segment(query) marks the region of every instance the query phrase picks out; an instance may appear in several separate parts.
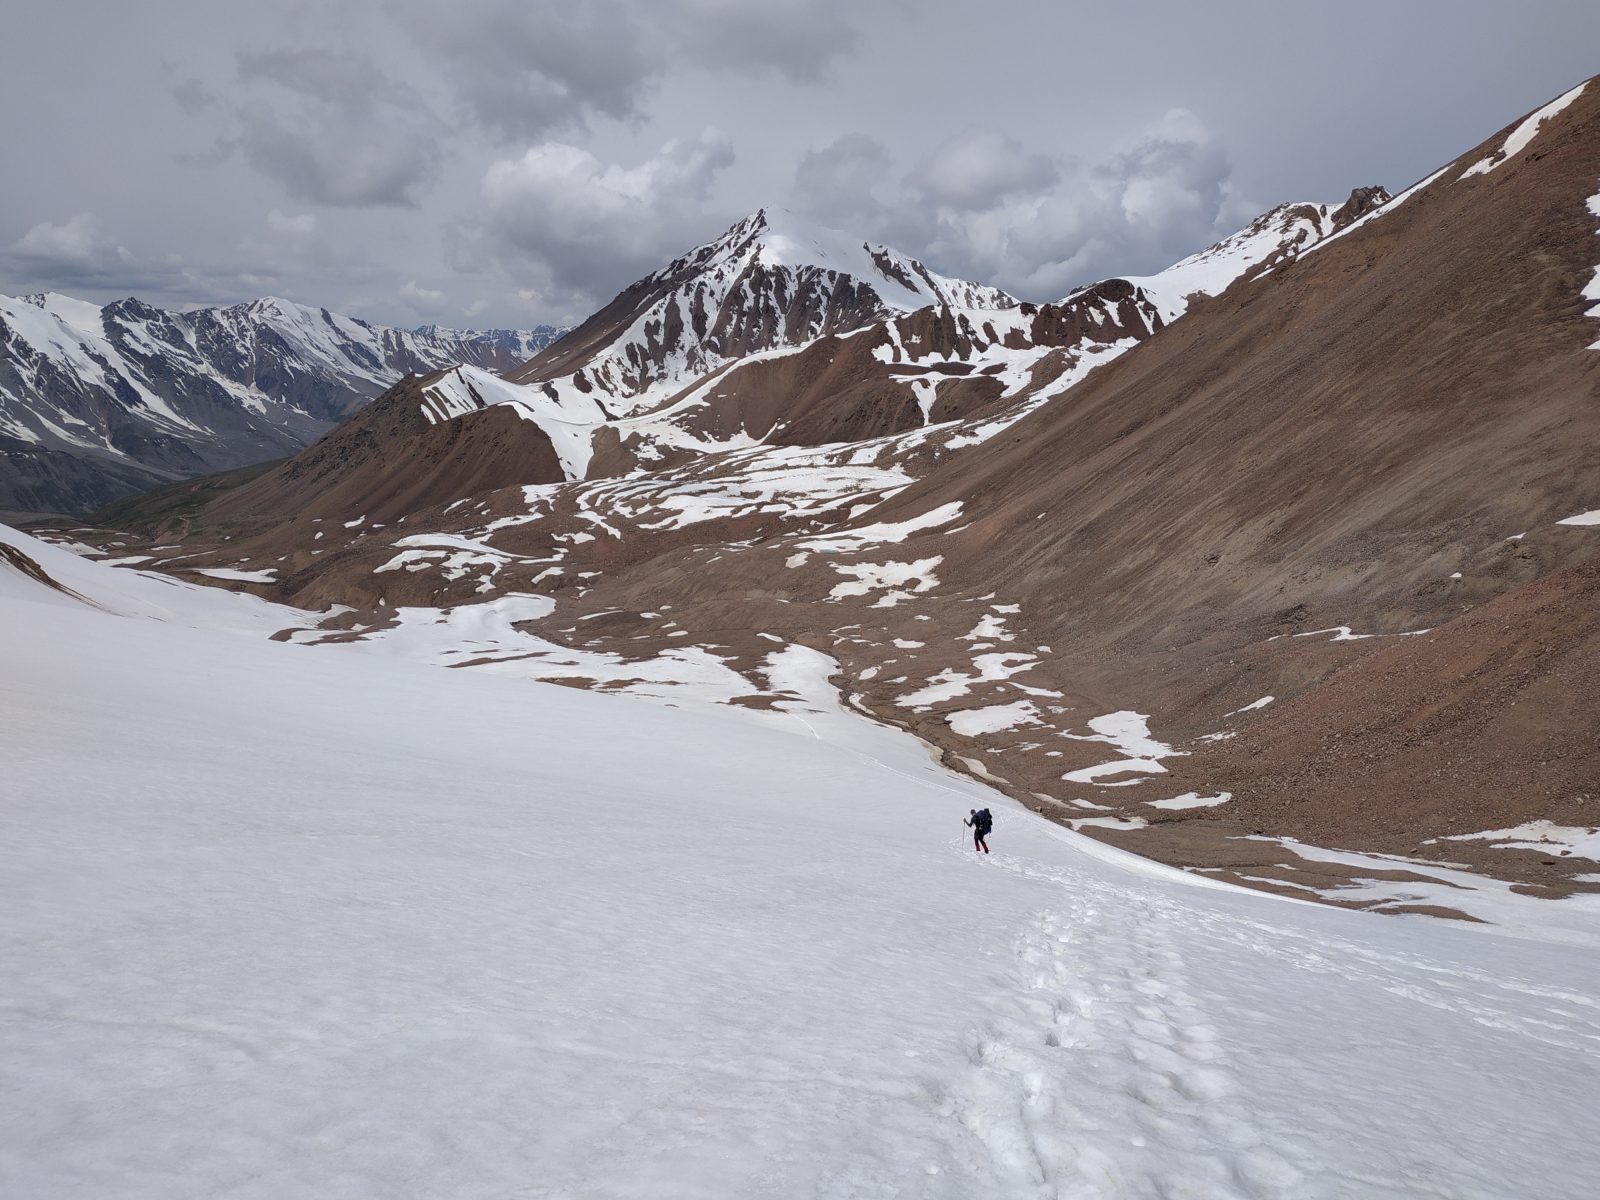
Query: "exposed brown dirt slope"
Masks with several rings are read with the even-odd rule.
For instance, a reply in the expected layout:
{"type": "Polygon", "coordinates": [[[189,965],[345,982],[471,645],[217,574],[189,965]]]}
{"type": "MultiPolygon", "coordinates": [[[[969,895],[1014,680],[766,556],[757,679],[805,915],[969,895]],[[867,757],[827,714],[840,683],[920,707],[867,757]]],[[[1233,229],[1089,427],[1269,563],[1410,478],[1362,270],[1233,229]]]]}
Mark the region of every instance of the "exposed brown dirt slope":
{"type": "Polygon", "coordinates": [[[1361,823],[1351,814],[1310,819],[1346,794],[1388,814],[1388,830],[1432,831],[1463,792],[1510,789],[1513,808],[1534,815],[1574,797],[1593,761],[1581,748],[1600,740],[1598,711],[1563,681],[1591,635],[1589,622],[1557,620],[1538,593],[1508,599],[1505,615],[1380,652],[1371,665],[1296,677],[1299,645],[1263,647],[1269,635],[1340,625],[1388,633],[1444,624],[1474,605],[1600,555],[1600,531],[1552,528],[1560,518],[1600,506],[1600,355],[1589,348],[1600,331],[1580,295],[1600,259],[1590,198],[1600,186],[1600,86],[1543,126],[1529,149],[1485,175],[1457,177],[1504,141],[1503,130],[1405,203],[1262,281],[1233,288],[1012,430],[995,454],[963,457],[895,500],[892,510],[910,514],[959,497],[976,519],[962,537],[941,538],[941,578],[1021,600],[1035,637],[1074,649],[1087,685],[1197,733],[1219,711],[1209,702],[1248,669],[1260,690],[1298,690],[1334,673],[1325,706],[1306,701],[1315,733],[1297,739],[1289,709],[1265,726],[1272,754],[1222,748],[1206,760],[1257,810],[1310,837],[1361,823]],[[1389,738],[1373,732],[1433,690],[1443,710],[1389,738]],[[1506,716],[1507,687],[1470,666],[1479,660],[1516,663],[1518,711],[1506,716]],[[1383,690],[1391,657],[1404,656],[1406,685],[1383,690]],[[1526,550],[1506,540],[1529,530],[1526,550]],[[1332,743],[1363,749],[1331,756],[1332,743]]]}
{"type": "Polygon", "coordinates": [[[345,517],[366,516],[370,521],[388,523],[418,510],[519,483],[562,477],[558,458],[546,434],[506,406],[494,406],[448,421],[430,425],[421,412],[421,389],[436,376],[410,376],[306,450],[250,482],[219,497],[206,508],[201,522],[214,528],[254,527],[286,523],[303,516],[345,517]]]}
{"type": "Polygon", "coordinates": [[[1271,707],[1234,740],[1200,748],[1182,771],[1236,793],[1230,817],[1274,828],[1291,826],[1313,841],[1328,845],[1358,831],[1364,844],[1401,854],[1423,851],[1418,830],[1464,833],[1504,827],[1508,795],[1531,814],[1565,825],[1600,825],[1600,743],[1593,714],[1600,710],[1600,564],[1590,563],[1524,586],[1425,635],[1390,640],[1307,693],[1271,707]]]}

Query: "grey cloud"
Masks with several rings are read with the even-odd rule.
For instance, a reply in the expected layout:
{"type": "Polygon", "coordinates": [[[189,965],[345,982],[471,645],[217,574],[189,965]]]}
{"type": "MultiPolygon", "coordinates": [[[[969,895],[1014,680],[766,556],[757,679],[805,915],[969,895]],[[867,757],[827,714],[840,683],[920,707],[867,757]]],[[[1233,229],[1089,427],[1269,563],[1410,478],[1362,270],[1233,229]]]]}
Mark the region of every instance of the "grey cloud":
{"type": "Polygon", "coordinates": [[[305,97],[316,99],[348,112],[369,112],[383,104],[406,104],[408,94],[365,57],[359,54],[319,49],[276,49],[240,51],[236,56],[238,78],[246,83],[264,82],[274,84],[305,97]]]}
{"type": "Polygon", "coordinates": [[[1573,0],[1528,0],[1520,5],[1350,0],[1331,23],[1324,12],[1284,10],[1269,22],[1246,0],[1160,1],[1139,10],[1027,0],[983,17],[956,0],[348,0],[339,4],[212,2],[201,17],[168,0],[151,5],[94,5],[96,37],[84,38],[84,4],[12,4],[6,31],[19,48],[0,75],[0,114],[8,173],[0,197],[0,290],[139,291],[167,303],[248,298],[265,290],[391,322],[411,317],[403,285],[447,295],[441,320],[511,322],[587,315],[581,309],[765,202],[807,209],[829,224],[898,246],[937,267],[1047,299],[1097,275],[1158,270],[1281,200],[1339,200],[1354,184],[1406,185],[1594,71],[1600,5],[1573,0]],[[573,213],[547,199],[537,170],[525,172],[490,205],[481,186],[492,164],[563,142],[592,156],[579,196],[604,195],[606,179],[643,187],[650,201],[573,213]],[[726,131],[740,158],[692,136],[709,121],[726,131]],[[1214,137],[1182,117],[1151,120],[1180,104],[1204,115],[1214,137]],[[674,162],[687,195],[667,193],[674,162]],[[1313,40],[1321,54],[1284,54],[1313,40]],[[675,156],[653,150],[677,137],[675,156]]]}
{"type": "Polygon", "coordinates": [[[415,280],[407,280],[398,290],[397,294],[418,316],[427,317],[448,311],[447,304],[448,298],[443,291],[419,285],[415,280]]]}
{"type": "Polygon", "coordinates": [[[845,13],[871,5],[799,0],[766,0],[754,4],[744,0],[688,0],[682,7],[687,28],[693,31],[692,52],[705,65],[748,69],[753,66],[769,68],[796,80],[815,80],[832,62],[857,48],[858,35],[845,13]]]}
{"type": "Polygon", "coordinates": [[[215,109],[220,103],[219,97],[213,90],[200,80],[191,77],[179,80],[172,87],[172,95],[181,110],[189,116],[196,116],[215,109]]]}
{"type": "Polygon", "coordinates": [[[47,267],[53,265],[69,265],[87,266],[112,258],[127,259],[128,252],[102,235],[96,218],[90,213],[80,213],[59,222],[45,221],[34,225],[9,248],[14,259],[47,267]]]}
{"type": "Polygon", "coordinates": [[[392,273],[321,237],[311,214],[288,214],[272,209],[262,221],[263,234],[246,236],[227,258],[199,263],[175,255],[147,256],[134,252],[105,230],[96,216],[85,212],[59,221],[42,220],[0,252],[0,278],[9,292],[59,291],[102,303],[132,295],[158,305],[179,309],[194,304],[228,304],[269,293],[286,294],[307,303],[338,305],[338,298],[356,287],[391,289],[392,273]]]}
{"type": "Polygon", "coordinates": [[[252,104],[239,109],[240,132],[230,143],[256,170],[278,181],[294,199],[329,205],[415,205],[420,187],[434,174],[442,158],[437,142],[399,135],[384,136],[351,121],[311,122],[267,104],[252,104]]]}
{"type": "Polygon", "coordinates": [[[961,209],[985,208],[1015,193],[1036,193],[1059,180],[1059,168],[1047,155],[1027,152],[1015,139],[992,130],[973,130],[943,144],[915,171],[913,179],[930,200],[961,209]]]}
{"type": "Polygon", "coordinates": [[[186,282],[186,272],[176,258],[159,261],[143,260],[104,232],[94,214],[80,213],[64,220],[39,222],[0,253],[0,268],[17,291],[49,290],[126,294],[163,293],[186,282]]]}
{"type": "Polygon", "coordinates": [[[855,45],[855,33],[846,15],[854,10],[842,0],[582,0],[558,6],[501,0],[479,6],[475,20],[461,20],[458,11],[434,4],[395,0],[391,7],[424,48],[448,62],[446,81],[468,114],[500,142],[539,139],[556,132],[586,129],[593,118],[643,119],[646,96],[672,72],[710,67],[743,73],[773,71],[797,80],[811,80],[855,45]]]}
{"type": "Polygon", "coordinates": [[[237,154],[262,174],[277,181],[295,200],[335,206],[414,206],[443,161],[444,125],[422,104],[363,55],[322,50],[278,49],[242,52],[237,57],[238,86],[243,95],[231,108],[235,132],[217,142],[219,154],[237,154]]]}
{"type": "Polygon", "coordinates": [[[578,3],[555,9],[515,1],[493,3],[481,9],[475,21],[462,21],[454,11],[429,3],[399,9],[420,40],[435,50],[450,66],[446,79],[472,118],[501,140],[540,136],[554,129],[582,127],[593,114],[623,119],[635,113],[649,80],[662,68],[649,52],[647,39],[638,21],[628,19],[631,5],[620,0],[578,3]]]}
{"type": "Polygon", "coordinates": [[[794,190],[797,206],[812,212],[825,214],[833,225],[874,234],[884,221],[887,209],[885,200],[878,193],[879,186],[892,177],[893,156],[885,145],[865,133],[853,132],[842,136],[826,146],[808,151],[796,167],[794,190]]]}
{"type": "Polygon", "coordinates": [[[803,156],[795,172],[796,203],[826,223],[861,231],[926,258],[935,269],[995,283],[1027,299],[1054,299],[1082,282],[1114,274],[1140,274],[1159,269],[1246,222],[1255,213],[1233,193],[1230,158],[1196,116],[1176,109],[1144,129],[1128,146],[1089,168],[1026,148],[998,131],[972,130],[948,142],[910,170],[896,171],[885,147],[857,133],[803,156]]]}

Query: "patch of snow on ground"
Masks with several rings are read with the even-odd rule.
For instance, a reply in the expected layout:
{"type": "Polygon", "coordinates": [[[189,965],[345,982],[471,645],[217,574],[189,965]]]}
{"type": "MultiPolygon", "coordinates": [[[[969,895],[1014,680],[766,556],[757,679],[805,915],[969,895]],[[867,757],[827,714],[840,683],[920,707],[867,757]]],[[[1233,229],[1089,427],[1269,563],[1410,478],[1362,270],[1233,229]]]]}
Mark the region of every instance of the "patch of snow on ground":
{"type": "MultiPolygon", "coordinates": [[[[1062,779],[1069,782],[1097,782],[1101,777],[1123,774],[1165,774],[1167,769],[1158,759],[1183,754],[1169,745],[1154,738],[1148,730],[1148,716],[1129,710],[1121,710],[1090,719],[1087,724],[1093,732],[1085,735],[1069,734],[1061,735],[1073,740],[1102,742],[1114,746],[1127,757],[1094,765],[1063,774],[1062,779]]],[[[1115,786],[1119,784],[1103,784],[1100,786],[1115,786]]]]}
{"type": "Polygon", "coordinates": [[[886,592],[872,607],[890,607],[913,594],[927,592],[939,584],[933,569],[943,560],[941,555],[906,563],[890,562],[884,563],[830,564],[836,573],[854,578],[833,586],[828,598],[833,600],[866,595],[875,591],[886,592]]]}
{"type": "Polygon", "coordinates": [[[1537,820],[1516,827],[1443,837],[1441,841],[1493,840],[1495,849],[1525,849],[1565,854],[1600,861],[1600,830],[1584,827],[1562,826],[1547,820],[1537,820]]]}
{"type": "Polygon", "coordinates": [[[1514,129],[1497,151],[1468,167],[1459,178],[1463,180],[1474,175],[1488,174],[1518,154],[1530,144],[1542,125],[1570,105],[1585,89],[1587,80],[1530,115],[1514,129]]]}
{"type": "Polygon", "coordinates": [[[1137,830],[1147,827],[1148,823],[1143,817],[1106,816],[1102,817],[1074,818],[1070,819],[1070,825],[1075,830],[1085,828],[1106,828],[1127,831],[1137,830]]]}
{"type": "Polygon", "coordinates": [[[1022,700],[1007,704],[954,711],[945,716],[946,722],[956,734],[966,737],[974,737],[1013,729],[1019,726],[1040,724],[1037,710],[1031,700],[1022,700]]]}
{"type": "MultiPolygon", "coordinates": [[[[1079,350],[1071,364],[1060,376],[1031,395],[1027,400],[1012,407],[999,416],[957,426],[958,432],[946,440],[945,445],[950,450],[962,449],[981,444],[997,436],[1051,400],[1065,393],[1097,368],[1117,358],[1140,343],[1136,338],[1125,338],[1112,343],[1090,345],[1079,350]]],[[[1018,392],[1026,385],[1029,376],[1025,375],[1013,385],[1018,392]]]]}
{"type": "Polygon", "coordinates": [[[562,646],[515,627],[521,622],[539,620],[554,611],[554,600],[544,596],[511,593],[491,601],[448,608],[408,607],[397,609],[394,627],[365,631],[351,641],[338,633],[305,627],[291,640],[331,651],[363,655],[380,654],[438,666],[469,667],[474,672],[541,681],[575,680],[589,682],[629,696],[674,705],[719,706],[755,690],[751,682],[717,656],[698,646],[673,647],[643,659],[562,646]]]}
{"type": "Polygon", "coordinates": [[[276,567],[252,570],[233,568],[198,568],[195,573],[219,580],[258,583],[274,583],[277,573],[276,567]]]}
{"type": "Polygon", "coordinates": [[[1600,508],[1581,513],[1559,520],[1555,524],[1570,526],[1589,526],[1600,525],[1600,508]]]}
{"type": "Polygon", "coordinates": [[[106,613],[157,620],[183,626],[242,633],[259,637],[319,619],[320,615],[271,603],[252,595],[175,579],[169,576],[128,567],[111,568],[1,525],[0,542],[11,546],[29,558],[63,587],[70,589],[70,594],[61,593],[20,573],[0,558],[0,598],[79,608],[87,606],[106,613]]]}
{"type": "Polygon", "coordinates": [[[1171,756],[1177,753],[1171,746],[1154,738],[1148,730],[1148,716],[1129,710],[1120,710],[1091,719],[1086,723],[1093,733],[1089,735],[1066,735],[1076,740],[1104,742],[1115,746],[1126,754],[1156,758],[1171,756]]]}
{"type": "Polygon", "coordinates": [[[1334,635],[1327,640],[1333,642],[1346,642],[1386,637],[1418,636],[1431,632],[1431,629],[1404,631],[1394,634],[1355,633],[1348,624],[1326,628],[1302,632],[1289,635],[1276,635],[1266,640],[1273,641],[1286,637],[1299,638],[1315,637],[1327,634],[1334,635]]]}
{"type": "MultiPolygon", "coordinates": [[[[1568,946],[1595,946],[1596,927],[1600,922],[1600,895],[1576,895],[1556,902],[1518,894],[1513,883],[1424,860],[1381,854],[1368,854],[1330,849],[1287,838],[1277,839],[1253,834],[1244,840],[1279,842],[1304,858],[1371,870],[1375,875],[1333,889],[1329,894],[1342,901],[1354,900],[1373,904],[1379,909],[1400,905],[1433,905],[1460,910],[1488,925],[1465,927],[1469,932],[1484,932],[1489,927],[1514,927],[1527,938],[1568,946]],[[1423,877],[1419,880],[1388,880],[1377,877],[1378,872],[1407,871],[1423,877]]],[[[1592,998],[1587,1003],[1599,1010],[1592,998]]]]}
{"type": "MultiPolygon", "coordinates": [[[[1581,293],[1582,298],[1596,302],[1586,312],[1587,317],[1600,318],[1600,265],[1597,265],[1592,277],[1581,293]]],[[[1587,200],[1586,207],[1593,216],[1600,219],[1600,191],[1587,200]]],[[[1600,339],[1589,347],[1594,350],[1600,350],[1600,339]]],[[[1595,232],[1600,236],[1600,227],[1595,232]]]]}
{"type": "Polygon", "coordinates": [[[1082,783],[1096,783],[1102,786],[1125,786],[1138,780],[1117,780],[1113,782],[1101,782],[1102,779],[1124,775],[1145,775],[1166,773],[1167,768],[1154,759],[1135,758],[1104,762],[1069,772],[1060,776],[1064,781],[1082,783]]]}
{"type": "Polygon", "coordinates": [[[974,641],[992,641],[1013,640],[1013,635],[1007,632],[1005,618],[997,614],[986,614],[971,631],[962,636],[961,640],[974,641]]]}
{"type": "Polygon", "coordinates": [[[1224,715],[1231,716],[1261,709],[1274,702],[1275,697],[1271,695],[1266,695],[1240,708],[1224,715]]]}
{"type": "Polygon", "coordinates": [[[1146,801],[1152,807],[1168,810],[1183,810],[1204,807],[1212,807],[1227,803],[1232,799],[1232,793],[1224,791],[1212,796],[1203,796],[1195,792],[1188,792],[1176,797],[1154,801],[1146,801]]]}
{"type": "MultiPolygon", "coordinates": [[[[951,668],[945,669],[931,677],[927,686],[897,699],[896,705],[922,710],[934,704],[960,697],[968,693],[974,683],[1008,680],[1013,676],[1032,670],[1038,661],[1034,656],[1022,653],[1008,652],[979,655],[973,659],[974,673],[951,668]]],[[[1011,686],[1032,694],[1055,696],[1059,694],[1014,683],[1011,686]]]]}
{"type": "Polygon", "coordinates": [[[913,518],[901,522],[881,523],[834,531],[827,534],[801,538],[794,544],[801,550],[823,553],[839,553],[857,550],[871,545],[902,542],[913,533],[949,524],[960,518],[962,510],[961,501],[952,501],[913,518]]]}

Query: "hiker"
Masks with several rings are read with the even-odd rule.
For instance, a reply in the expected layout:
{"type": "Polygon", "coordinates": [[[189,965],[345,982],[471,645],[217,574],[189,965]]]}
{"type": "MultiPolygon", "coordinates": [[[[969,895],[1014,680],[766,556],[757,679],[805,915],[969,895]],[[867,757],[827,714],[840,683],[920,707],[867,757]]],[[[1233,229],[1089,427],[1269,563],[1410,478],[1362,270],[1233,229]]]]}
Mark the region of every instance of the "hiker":
{"type": "Polygon", "coordinates": [[[969,818],[963,824],[972,827],[974,831],[974,849],[988,854],[989,850],[985,840],[992,827],[992,817],[989,810],[986,808],[981,810],[971,810],[969,818]]]}

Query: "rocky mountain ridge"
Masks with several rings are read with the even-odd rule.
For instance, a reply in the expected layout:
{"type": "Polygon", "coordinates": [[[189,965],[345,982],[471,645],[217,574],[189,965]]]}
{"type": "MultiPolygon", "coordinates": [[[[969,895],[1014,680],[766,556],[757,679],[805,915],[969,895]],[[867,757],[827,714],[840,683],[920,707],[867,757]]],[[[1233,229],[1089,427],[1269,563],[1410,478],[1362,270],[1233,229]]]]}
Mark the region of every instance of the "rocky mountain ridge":
{"type": "Polygon", "coordinates": [[[1292,256],[1387,197],[1380,189],[1361,189],[1344,205],[1292,204],[1273,209],[1245,230],[1153,277],[1106,280],[1047,305],[1021,304],[1003,293],[936,275],[908,256],[837,233],[777,224],[765,209],[631,287],[578,329],[509,376],[464,366],[400,386],[305,453],[227,498],[218,515],[249,520],[322,510],[336,493],[388,520],[404,514],[395,505],[445,504],[479,493],[486,485],[553,484],[691,466],[703,457],[768,445],[824,446],[993,416],[1004,425],[1183,315],[1189,303],[1292,256]]]}

